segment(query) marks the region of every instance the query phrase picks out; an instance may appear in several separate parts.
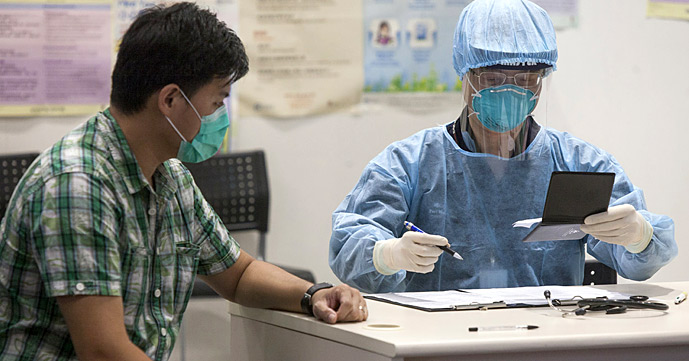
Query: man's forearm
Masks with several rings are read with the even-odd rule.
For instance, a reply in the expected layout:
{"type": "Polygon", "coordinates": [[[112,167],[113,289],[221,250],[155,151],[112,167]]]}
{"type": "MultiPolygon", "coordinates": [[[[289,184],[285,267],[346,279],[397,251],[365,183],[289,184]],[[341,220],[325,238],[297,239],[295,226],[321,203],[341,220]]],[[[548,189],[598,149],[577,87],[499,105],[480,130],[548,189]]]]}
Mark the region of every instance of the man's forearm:
{"type": "Polygon", "coordinates": [[[239,281],[235,296],[235,301],[246,306],[277,309],[299,312],[301,311],[300,300],[305,291],[311,286],[310,282],[301,279],[285,271],[278,267],[268,263],[255,260],[247,267],[239,281]]]}
{"type": "Polygon", "coordinates": [[[124,325],[123,307],[121,297],[107,296],[65,296],[56,298],[61,312],[64,317],[78,358],[83,361],[100,360],[121,360],[150,361],[143,351],[133,344],[129,338],[124,325]]]}
{"type": "Polygon", "coordinates": [[[77,349],[77,355],[80,361],[97,361],[120,360],[143,361],[152,361],[144,352],[131,342],[126,342],[109,349],[102,349],[90,348],[82,350],[77,349]]]}

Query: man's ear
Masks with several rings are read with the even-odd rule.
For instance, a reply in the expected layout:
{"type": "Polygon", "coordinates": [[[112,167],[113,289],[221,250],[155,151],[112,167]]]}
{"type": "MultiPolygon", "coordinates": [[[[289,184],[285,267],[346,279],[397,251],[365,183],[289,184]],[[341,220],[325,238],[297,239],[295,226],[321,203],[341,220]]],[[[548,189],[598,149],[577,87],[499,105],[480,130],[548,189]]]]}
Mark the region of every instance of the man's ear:
{"type": "Polygon", "coordinates": [[[159,109],[161,113],[168,117],[175,113],[178,114],[181,109],[182,104],[184,100],[181,94],[179,86],[175,84],[169,84],[160,89],[160,90],[157,94],[157,104],[159,109]]]}

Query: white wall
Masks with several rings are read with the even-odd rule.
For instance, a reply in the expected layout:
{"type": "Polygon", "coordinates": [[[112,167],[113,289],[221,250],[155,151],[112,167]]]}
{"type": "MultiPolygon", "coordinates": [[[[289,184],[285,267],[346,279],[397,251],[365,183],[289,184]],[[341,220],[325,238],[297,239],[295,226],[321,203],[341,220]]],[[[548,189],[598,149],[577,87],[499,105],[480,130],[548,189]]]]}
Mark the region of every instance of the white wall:
{"type": "MultiPolygon", "coordinates": [[[[644,189],[649,209],[654,212],[670,215],[676,222],[676,238],[680,247],[680,256],[651,279],[655,281],[689,280],[689,247],[685,246],[689,237],[689,193],[685,188],[689,183],[689,167],[682,151],[689,131],[689,63],[689,21],[645,19],[646,0],[582,0],[580,4],[580,23],[578,28],[558,31],[559,69],[553,76],[549,105],[548,125],[568,131],[613,153],[625,168],[636,185],[644,189]]],[[[392,141],[404,138],[418,130],[455,120],[459,109],[424,115],[412,115],[389,109],[372,108],[361,105],[349,112],[301,119],[285,120],[243,118],[238,121],[235,149],[266,149],[272,196],[271,222],[268,237],[267,259],[277,263],[309,268],[314,271],[318,280],[338,282],[327,263],[331,213],[354,185],[366,163],[392,141]]],[[[43,150],[87,117],[73,118],[19,119],[0,119],[0,153],[43,150]]]]}

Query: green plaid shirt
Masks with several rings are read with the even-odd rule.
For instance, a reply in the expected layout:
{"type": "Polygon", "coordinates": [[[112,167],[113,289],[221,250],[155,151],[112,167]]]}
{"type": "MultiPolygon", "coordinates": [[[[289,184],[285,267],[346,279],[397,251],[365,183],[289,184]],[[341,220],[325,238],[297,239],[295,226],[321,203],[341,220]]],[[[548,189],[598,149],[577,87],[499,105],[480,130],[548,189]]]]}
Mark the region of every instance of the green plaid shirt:
{"type": "Polygon", "coordinates": [[[214,274],[229,268],[239,256],[239,247],[197,188],[188,170],[176,159],[165,162],[154,173],[155,192],[143,175],[120,128],[107,110],[87,121],[40,155],[21,180],[10,202],[8,211],[0,226],[0,360],[74,360],[76,356],[64,319],[54,297],[69,295],[91,295],[120,296],[123,301],[125,324],[130,340],[154,360],[166,360],[172,350],[191,291],[196,274],[214,274]]]}

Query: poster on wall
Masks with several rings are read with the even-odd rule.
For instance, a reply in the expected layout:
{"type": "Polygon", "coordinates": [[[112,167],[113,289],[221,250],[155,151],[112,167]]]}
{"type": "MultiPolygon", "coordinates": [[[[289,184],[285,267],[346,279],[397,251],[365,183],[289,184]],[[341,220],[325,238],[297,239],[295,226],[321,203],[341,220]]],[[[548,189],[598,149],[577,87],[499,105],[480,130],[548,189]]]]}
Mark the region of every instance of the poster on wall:
{"type": "Polygon", "coordinates": [[[531,0],[545,10],[546,10],[552,21],[555,29],[560,30],[570,28],[574,28],[578,26],[578,0],[531,0]]]}
{"type": "Polygon", "coordinates": [[[0,78],[0,117],[50,116],[61,116],[93,113],[107,106],[109,99],[111,60],[110,33],[111,1],[107,0],[83,0],[61,1],[38,0],[16,1],[0,0],[0,78]]]}
{"type": "Polygon", "coordinates": [[[454,69],[452,61],[452,48],[453,36],[458,17],[470,0],[369,0],[364,3],[363,25],[364,29],[364,104],[382,104],[414,112],[425,113],[458,105],[461,82],[454,69]]]}
{"type": "Polygon", "coordinates": [[[304,116],[327,113],[348,107],[359,102],[362,88],[361,11],[362,0],[266,0],[262,1],[240,1],[240,34],[249,56],[251,70],[237,85],[240,114],[280,118],[304,116]]]}
{"type": "MultiPolygon", "coordinates": [[[[425,114],[460,107],[462,84],[453,67],[452,52],[454,33],[458,19],[462,11],[472,0],[366,0],[364,4],[364,56],[365,78],[363,103],[367,104],[384,105],[412,113],[425,114]]],[[[550,14],[556,29],[561,29],[578,26],[578,0],[533,0],[550,14]]]]}
{"type": "Polygon", "coordinates": [[[647,12],[647,16],[660,18],[673,19],[689,20],[689,0],[648,0],[647,12]]]}

